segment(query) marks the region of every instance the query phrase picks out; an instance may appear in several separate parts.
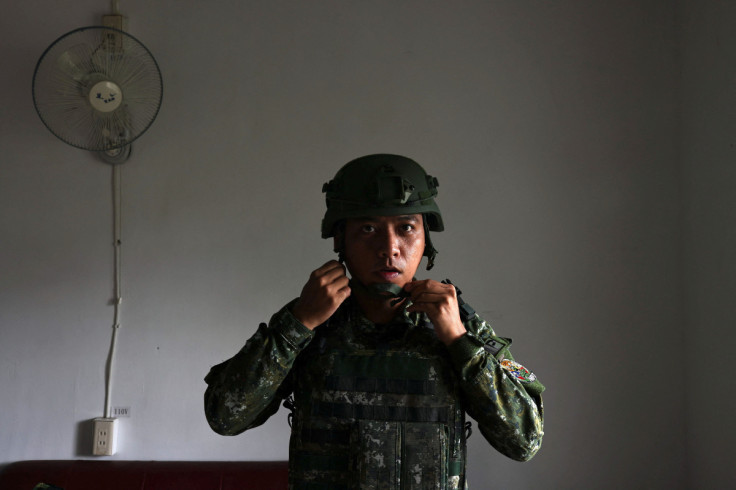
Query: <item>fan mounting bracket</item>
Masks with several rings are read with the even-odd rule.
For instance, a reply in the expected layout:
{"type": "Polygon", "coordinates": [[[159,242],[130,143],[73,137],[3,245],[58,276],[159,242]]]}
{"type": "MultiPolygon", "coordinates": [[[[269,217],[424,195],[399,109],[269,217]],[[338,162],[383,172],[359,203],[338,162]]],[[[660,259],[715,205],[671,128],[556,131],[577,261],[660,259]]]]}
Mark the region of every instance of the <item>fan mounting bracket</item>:
{"type": "Polygon", "coordinates": [[[129,159],[132,152],[132,143],[113,149],[94,152],[100,159],[106,163],[114,165],[125,163],[129,159]]]}

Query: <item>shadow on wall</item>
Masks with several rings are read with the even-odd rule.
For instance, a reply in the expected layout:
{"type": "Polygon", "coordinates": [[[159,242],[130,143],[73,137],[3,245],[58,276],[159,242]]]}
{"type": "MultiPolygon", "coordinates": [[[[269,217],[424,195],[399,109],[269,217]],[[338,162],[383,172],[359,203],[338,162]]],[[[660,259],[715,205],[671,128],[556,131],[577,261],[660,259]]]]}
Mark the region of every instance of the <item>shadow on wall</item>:
{"type": "Polygon", "coordinates": [[[89,419],[78,422],[76,428],[74,454],[78,457],[93,456],[94,420],[95,419],[89,419]]]}

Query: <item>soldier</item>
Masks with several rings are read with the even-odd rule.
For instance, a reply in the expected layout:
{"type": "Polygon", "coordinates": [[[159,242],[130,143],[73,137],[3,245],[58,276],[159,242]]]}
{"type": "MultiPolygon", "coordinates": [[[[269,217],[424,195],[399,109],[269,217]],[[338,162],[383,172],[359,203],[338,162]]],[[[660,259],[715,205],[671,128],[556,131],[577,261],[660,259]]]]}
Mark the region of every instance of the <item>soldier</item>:
{"type": "Polygon", "coordinates": [[[535,375],[514,361],[509,351],[510,339],[499,337],[461,298],[450,281],[418,280],[414,276],[424,255],[430,270],[436,255],[429,233],[443,231],[443,221],[434,199],[439,183],[412,160],[400,156],[383,154],[362,157],[347,163],[325,187],[327,210],[322,223],[322,238],[332,238],[338,256],[312,272],[299,297],[285,306],[255,333],[235,357],[212,368],[206,379],[205,412],[213,431],[230,436],[264,423],[278,408],[282,400],[291,411],[289,487],[295,489],[351,489],[355,488],[466,489],[466,440],[470,431],[469,414],[492,446],[510,458],[525,462],[539,450],[543,434],[542,386],[535,375]]]}

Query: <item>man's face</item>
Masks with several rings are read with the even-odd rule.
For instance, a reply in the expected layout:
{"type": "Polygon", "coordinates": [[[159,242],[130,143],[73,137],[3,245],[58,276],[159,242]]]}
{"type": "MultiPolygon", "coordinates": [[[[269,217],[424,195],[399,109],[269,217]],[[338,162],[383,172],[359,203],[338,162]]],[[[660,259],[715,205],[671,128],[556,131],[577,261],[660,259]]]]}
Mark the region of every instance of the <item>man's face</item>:
{"type": "Polygon", "coordinates": [[[366,285],[382,283],[393,283],[402,287],[412,280],[423,256],[425,245],[423,218],[421,214],[396,216],[382,216],[347,219],[344,231],[345,263],[353,278],[366,285]]]}

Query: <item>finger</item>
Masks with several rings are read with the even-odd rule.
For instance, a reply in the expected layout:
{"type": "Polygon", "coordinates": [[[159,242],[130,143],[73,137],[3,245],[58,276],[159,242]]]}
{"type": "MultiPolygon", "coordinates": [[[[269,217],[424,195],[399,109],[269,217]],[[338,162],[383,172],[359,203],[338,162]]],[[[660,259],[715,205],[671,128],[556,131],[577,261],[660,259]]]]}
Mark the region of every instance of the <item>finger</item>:
{"type": "Polygon", "coordinates": [[[316,276],[320,276],[335,270],[345,270],[344,266],[338,262],[334,260],[330,260],[317,269],[313,272],[316,276]]]}
{"type": "Polygon", "coordinates": [[[332,269],[324,273],[322,277],[322,284],[326,285],[330,285],[338,282],[343,283],[347,283],[349,280],[346,271],[342,265],[340,267],[332,269]]]}
{"type": "Polygon", "coordinates": [[[407,307],[407,311],[411,313],[418,312],[427,314],[432,319],[438,315],[441,311],[441,307],[436,303],[412,303],[411,306],[407,307]]]}
{"type": "Polygon", "coordinates": [[[344,274],[343,276],[337,277],[333,280],[324,286],[329,290],[335,293],[340,293],[346,290],[349,290],[349,279],[344,274]]]}
{"type": "Polygon", "coordinates": [[[438,282],[431,279],[427,279],[423,280],[417,280],[410,282],[405,285],[405,289],[409,292],[420,291],[447,291],[454,290],[454,286],[438,282]]]}
{"type": "Polygon", "coordinates": [[[335,261],[332,261],[325,264],[321,267],[313,271],[309,278],[316,281],[320,284],[326,285],[341,277],[346,276],[346,271],[344,266],[335,261]]]}
{"type": "Polygon", "coordinates": [[[413,302],[426,302],[451,301],[456,300],[456,296],[454,288],[447,288],[443,285],[439,283],[428,284],[424,287],[412,289],[409,293],[413,302]]]}
{"type": "Polygon", "coordinates": [[[339,299],[340,297],[341,302],[345,300],[348,296],[350,296],[352,290],[351,289],[349,285],[349,281],[346,279],[345,283],[336,291],[336,295],[339,299]]]}
{"type": "Polygon", "coordinates": [[[409,282],[404,285],[404,289],[409,292],[416,290],[419,288],[426,286],[426,283],[430,280],[414,280],[409,282]]]}
{"type": "Polygon", "coordinates": [[[413,303],[435,303],[445,301],[448,297],[445,293],[425,292],[421,292],[411,297],[413,303]]]}

